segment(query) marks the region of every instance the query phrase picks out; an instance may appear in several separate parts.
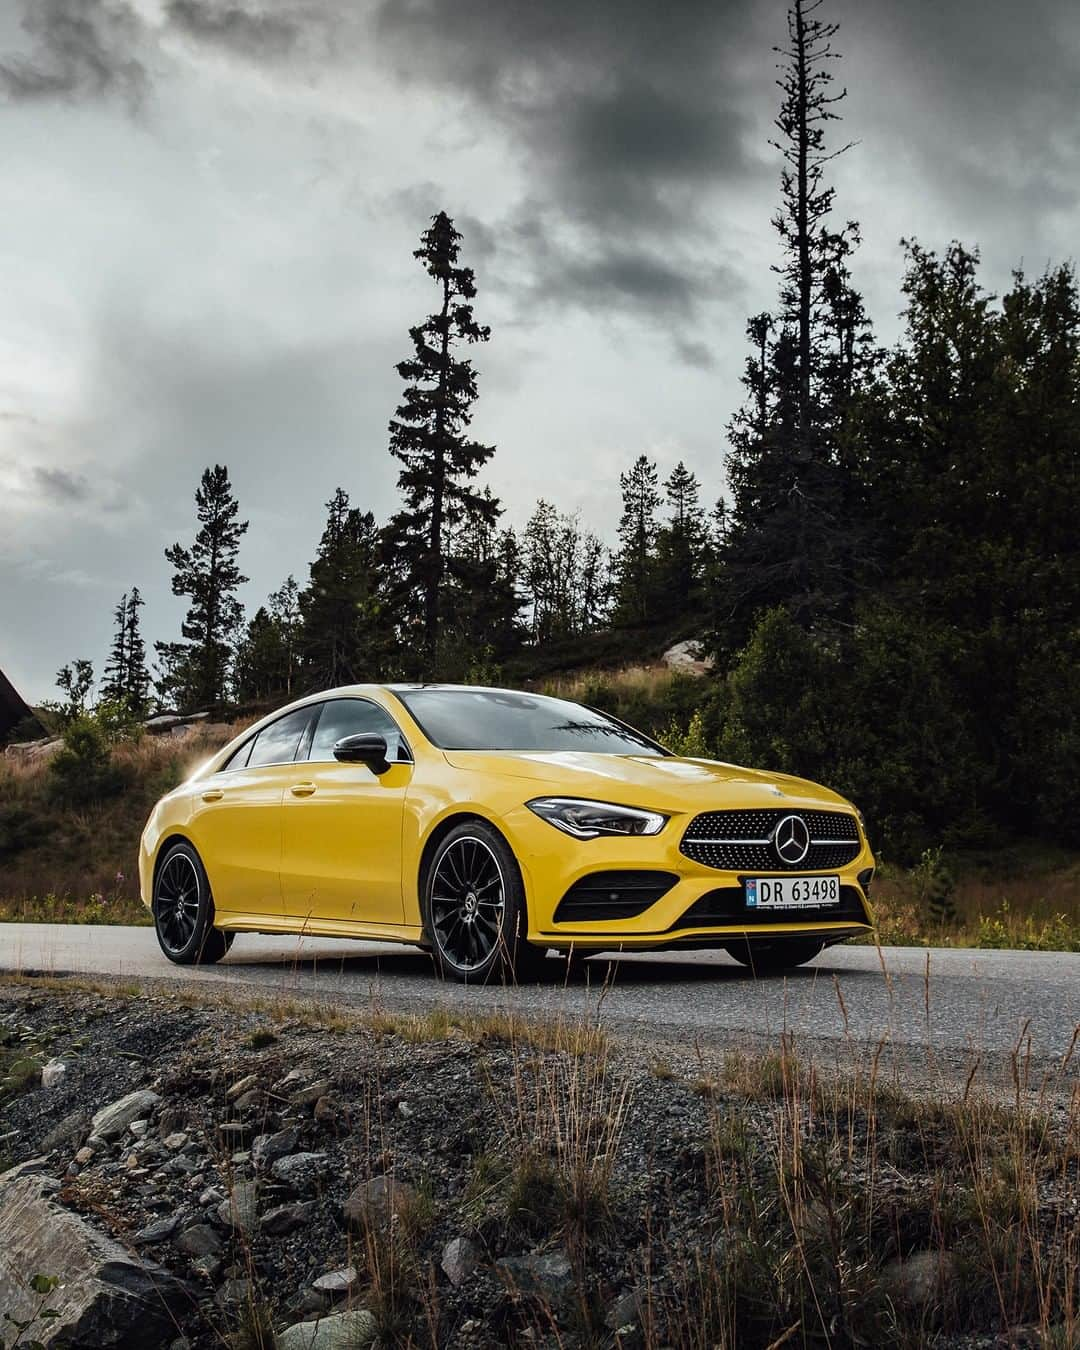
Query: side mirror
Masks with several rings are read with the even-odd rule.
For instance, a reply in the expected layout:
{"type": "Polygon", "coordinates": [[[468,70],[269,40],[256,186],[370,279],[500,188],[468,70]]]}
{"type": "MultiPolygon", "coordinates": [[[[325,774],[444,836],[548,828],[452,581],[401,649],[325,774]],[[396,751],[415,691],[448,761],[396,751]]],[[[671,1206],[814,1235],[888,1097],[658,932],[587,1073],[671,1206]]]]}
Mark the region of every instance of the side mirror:
{"type": "Polygon", "coordinates": [[[333,753],[336,760],[347,763],[364,763],[377,775],[384,773],[389,767],[387,756],[387,744],[385,738],[377,733],[361,733],[342,738],[333,746],[333,753]]]}

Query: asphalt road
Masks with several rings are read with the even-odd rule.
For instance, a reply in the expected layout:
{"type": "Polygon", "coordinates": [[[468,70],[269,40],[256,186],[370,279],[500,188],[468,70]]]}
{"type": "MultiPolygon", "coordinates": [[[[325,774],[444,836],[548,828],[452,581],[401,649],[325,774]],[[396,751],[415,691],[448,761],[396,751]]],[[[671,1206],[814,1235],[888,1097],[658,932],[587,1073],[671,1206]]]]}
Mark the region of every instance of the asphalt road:
{"type": "MultiPolygon", "coordinates": [[[[891,1055],[906,1065],[949,1069],[959,1073],[979,1061],[982,1075],[1009,1069],[1015,1049],[1034,1077],[1054,1072],[1068,1052],[1080,1020],[1080,954],[838,946],[784,978],[757,979],[722,953],[698,952],[595,958],[569,971],[553,958],[550,982],[515,989],[463,987],[436,981],[427,958],[415,949],[384,944],[239,935],[229,956],[215,968],[178,968],[165,961],[149,928],[0,924],[0,970],[218,984],[316,1002],[332,1001],[418,1011],[449,1004],[480,1010],[514,1008],[529,1016],[585,1016],[647,1047],[652,1042],[693,1053],[741,1043],[773,1042],[785,1030],[819,1049],[872,1048],[885,1041],[891,1055]]],[[[1080,1064],[1079,1052],[1071,1060],[1067,1079],[1080,1064]]]]}

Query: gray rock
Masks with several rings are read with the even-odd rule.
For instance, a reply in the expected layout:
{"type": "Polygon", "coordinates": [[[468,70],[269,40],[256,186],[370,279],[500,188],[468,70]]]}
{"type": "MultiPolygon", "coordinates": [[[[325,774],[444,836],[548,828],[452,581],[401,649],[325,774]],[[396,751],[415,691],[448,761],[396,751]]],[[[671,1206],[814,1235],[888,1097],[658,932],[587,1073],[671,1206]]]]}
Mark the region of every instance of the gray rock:
{"type": "Polygon", "coordinates": [[[135,1138],[140,1139],[144,1138],[147,1134],[149,1127],[149,1122],[144,1119],[133,1121],[128,1128],[130,1132],[135,1138]]]}
{"type": "Polygon", "coordinates": [[[251,1232],[258,1226],[258,1211],[259,1189],[257,1182],[242,1181],[234,1184],[230,1195],[218,1206],[217,1215],[222,1224],[233,1229],[251,1232]]]}
{"type": "Polygon", "coordinates": [[[519,1292],[554,1297],[564,1294],[572,1285],[572,1265],[568,1254],[563,1248],[539,1255],[533,1254],[517,1257],[503,1257],[495,1263],[495,1270],[519,1292]]]}
{"type": "Polygon", "coordinates": [[[40,1141],[39,1150],[43,1155],[58,1149],[66,1150],[76,1147],[86,1135],[89,1124],[89,1115],[84,1109],[78,1109],[60,1120],[40,1141]]]}
{"type": "Polygon", "coordinates": [[[309,1223],[315,1216],[317,1209],[316,1201],[304,1201],[285,1204],[274,1208],[263,1215],[260,1227],[263,1233],[273,1236],[282,1236],[309,1223]]]}
{"type": "Polygon", "coordinates": [[[481,1259],[480,1251],[474,1242],[466,1236],[460,1236],[453,1239],[444,1247],[441,1258],[441,1265],[451,1284],[457,1287],[475,1270],[481,1259]]]}
{"type": "Polygon", "coordinates": [[[140,1260],[53,1199],[58,1181],[20,1166],[0,1176],[0,1308],[17,1318],[33,1317],[39,1300],[29,1287],[32,1277],[44,1271],[61,1273],[64,1282],[49,1296],[48,1305],[58,1316],[47,1325],[46,1343],[75,1346],[167,1345],[176,1335],[177,1316],[191,1306],[192,1290],[160,1266],[140,1260]]]}
{"type": "Polygon", "coordinates": [[[216,1230],[207,1224],[197,1223],[184,1231],[175,1239],[174,1244],[178,1250],[192,1257],[215,1256],[221,1252],[223,1244],[216,1230]]]}
{"type": "Polygon", "coordinates": [[[329,1079],[323,1079],[294,1091],[289,1095],[289,1100],[292,1105],[301,1107],[313,1105],[322,1097],[329,1093],[334,1086],[329,1079]]]}
{"type": "Polygon", "coordinates": [[[609,1306],[604,1316],[604,1323],[611,1331],[617,1331],[640,1324],[645,1310],[645,1302],[639,1290],[629,1290],[617,1297],[609,1306]]]}
{"type": "Polygon", "coordinates": [[[54,1059],[48,1062],[42,1067],[40,1080],[42,1087],[48,1089],[61,1085],[67,1070],[67,1066],[62,1060],[54,1059]]]}
{"type": "Polygon", "coordinates": [[[277,1159],[271,1166],[271,1173],[275,1178],[299,1192],[308,1192],[315,1189],[328,1168],[328,1159],[326,1153],[302,1152],[277,1159]]]}
{"type": "Polygon", "coordinates": [[[368,1310],[356,1309],[328,1315],[315,1322],[303,1322],[289,1327],[277,1337],[277,1350],[364,1350],[375,1341],[377,1333],[375,1318],[368,1310]]]}
{"type": "Polygon", "coordinates": [[[298,1292],[289,1302],[288,1307],[290,1316],[301,1322],[313,1321],[329,1312],[332,1302],[324,1295],[309,1287],[298,1292]]]}
{"type": "Polygon", "coordinates": [[[317,1291],[337,1298],[348,1293],[359,1283],[359,1273],[354,1266],[344,1268],[326,1273],[312,1282],[312,1287],[317,1291]]]}
{"type": "Polygon", "coordinates": [[[227,1279],[217,1294],[219,1302],[225,1305],[236,1307],[252,1306],[255,1295],[255,1289],[251,1279],[244,1277],[227,1279]]]}
{"type": "Polygon", "coordinates": [[[186,1132],[180,1131],[171,1134],[163,1140],[165,1148],[173,1152],[179,1152],[185,1148],[189,1142],[189,1136],[186,1132]]]}
{"type": "Polygon", "coordinates": [[[298,1152],[301,1131],[298,1127],[289,1127],[272,1134],[261,1134],[254,1139],[250,1151],[253,1164],[257,1171],[265,1171],[278,1159],[298,1152]]]}
{"type": "Polygon", "coordinates": [[[355,1187],[344,1202],[343,1211],[347,1221],[356,1223],[375,1220],[384,1221],[399,1215],[417,1199],[416,1189],[405,1182],[383,1174],[355,1187]]]}
{"type": "Polygon", "coordinates": [[[208,1254],[195,1259],[192,1264],[192,1269],[208,1280],[212,1281],[216,1280],[222,1269],[222,1261],[216,1256],[208,1254]]]}
{"type": "Polygon", "coordinates": [[[180,1218],[176,1214],[153,1221],[135,1233],[132,1240],[136,1245],[150,1245],[168,1240],[175,1234],[180,1224],[180,1218]]]}
{"type": "Polygon", "coordinates": [[[226,1092],[226,1100],[234,1101],[258,1085],[259,1080],[257,1074],[249,1074],[232,1084],[226,1092]]]}
{"type": "Polygon", "coordinates": [[[959,1273],[956,1258],[949,1251],[919,1251],[890,1261],[882,1267],[879,1278],[882,1291],[897,1306],[924,1314],[928,1312],[941,1311],[951,1306],[957,1298],[959,1273]]]}
{"type": "Polygon", "coordinates": [[[161,1099],[157,1094],[149,1090],[138,1090],[130,1093],[98,1111],[91,1119],[91,1135],[106,1140],[119,1137],[133,1121],[147,1115],[161,1099]]]}

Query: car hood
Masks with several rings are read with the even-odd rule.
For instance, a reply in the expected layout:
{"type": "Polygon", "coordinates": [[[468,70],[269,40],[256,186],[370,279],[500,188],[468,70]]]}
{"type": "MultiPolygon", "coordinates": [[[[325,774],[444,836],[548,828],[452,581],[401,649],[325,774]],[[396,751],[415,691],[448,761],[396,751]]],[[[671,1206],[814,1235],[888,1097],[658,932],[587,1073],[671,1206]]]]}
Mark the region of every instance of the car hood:
{"type": "Polygon", "coordinates": [[[789,775],[760,771],[716,761],[675,757],[627,756],[578,752],[514,752],[445,750],[446,761],[456,769],[533,781],[546,794],[603,799],[671,812],[792,806],[797,808],[850,807],[850,802],[825,787],[789,775]]]}

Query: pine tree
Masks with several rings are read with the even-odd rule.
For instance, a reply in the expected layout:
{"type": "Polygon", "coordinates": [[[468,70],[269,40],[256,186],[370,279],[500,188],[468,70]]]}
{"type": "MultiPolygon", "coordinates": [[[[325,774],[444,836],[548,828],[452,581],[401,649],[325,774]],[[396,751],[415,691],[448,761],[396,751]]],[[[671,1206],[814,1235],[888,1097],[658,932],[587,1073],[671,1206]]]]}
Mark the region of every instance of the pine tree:
{"type": "Polygon", "coordinates": [[[849,618],[861,539],[859,497],[852,492],[860,451],[848,444],[847,423],[850,407],[877,362],[861,297],[852,289],[848,261],[859,237],[853,221],[835,231],[830,224],[835,190],[825,182],[825,166],[850,145],[829,151],[825,133],[847,91],[832,92],[831,64],[840,58],[832,45],[838,26],[816,17],[823,0],[795,0],[788,14],[788,45],[779,49],[781,105],[776,124],[781,139],[771,142],[783,155],[780,208],[773,220],[783,246],[779,315],[757,314],[747,325],[752,352],[743,375],[748,402],[731,423],[728,471],[733,507],[722,555],[724,592],[721,645],[739,646],[752,630],[755,614],[782,604],[805,629],[849,618]]]}
{"type": "Polygon", "coordinates": [[[126,591],[113,611],[114,621],[114,634],[107,661],[104,668],[101,689],[101,697],[110,702],[119,703],[126,697],[129,667],[128,636],[128,595],[126,591]]]}
{"type": "Polygon", "coordinates": [[[512,531],[497,531],[494,521],[502,511],[487,488],[481,494],[481,509],[466,508],[458,527],[447,535],[446,580],[442,602],[441,672],[446,678],[463,676],[480,663],[488,667],[508,654],[519,640],[518,615],[523,603],[518,591],[516,540],[512,531]]]}
{"type": "Polygon", "coordinates": [[[407,386],[390,427],[390,451],[403,465],[398,481],[405,505],[389,524],[387,538],[400,579],[397,599],[408,623],[411,609],[422,625],[423,663],[428,673],[436,667],[440,635],[440,611],[447,580],[447,546],[450,535],[470,512],[493,526],[499,514],[498,501],[469,486],[495,449],[467,437],[477,390],[476,376],[471,361],[456,354],[461,345],[487,341],[491,331],[475,321],[471,302],[477,293],[472,269],[458,265],[461,236],[445,212],[438,213],[421,237],[421,245],[414,254],[440,289],[440,310],[409,331],[415,354],[395,367],[407,386]]]}
{"type": "Polygon", "coordinates": [[[349,495],[339,487],[327,505],[328,517],[315,560],[311,563],[309,586],[299,595],[300,629],[297,639],[304,684],[309,688],[326,688],[378,678],[386,670],[392,652],[392,638],[383,600],[382,543],[373,514],[350,506],[349,495]]]}
{"type": "Polygon", "coordinates": [[[237,520],[238,507],[225,465],[205,469],[195,499],[200,528],[190,549],[176,543],[164,551],[174,570],[172,589],[175,596],[187,596],[191,602],[181,629],[183,643],[155,643],[162,669],[158,686],[163,698],[175,698],[182,708],[208,707],[224,701],[228,688],[233,641],[242,618],[242,607],[235,595],[236,588],[248,579],[240,574],[236,561],[241,538],[248,528],[248,522],[237,520]]]}
{"type": "Polygon", "coordinates": [[[133,587],[130,592],[125,593],[114,610],[114,634],[101,688],[101,698],[108,702],[123,706],[135,717],[144,716],[148,708],[149,696],[149,676],[146,666],[145,644],[141,636],[138,610],[145,604],[137,587],[133,587]]]}
{"type": "Polygon", "coordinates": [[[133,586],[127,598],[124,626],[124,643],[126,650],[126,667],[123,691],[124,699],[130,711],[137,716],[145,716],[149,708],[150,675],[147,667],[145,643],[141,633],[141,621],[138,612],[145,604],[137,586],[133,586]]]}
{"type": "Polygon", "coordinates": [[[647,622],[653,617],[656,603],[656,558],[655,553],[657,532],[656,513],[660,503],[657,468],[645,455],[640,455],[629,471],[620,475],[623,509],[619,527],[620,547],[616,555],[617,593],[616,619],[629,624],[647,622]]]}
{"type": "Polygon", "coordinates": [[[667,522],[657,533],[658,575],[665,608],[669,613],[686,614],[694,608],[707,563],[708,545],[708,532],[703,509],[700,504],[700,485],[696,476],[680,461],[664,483],[668,512],[667,522]]]}

